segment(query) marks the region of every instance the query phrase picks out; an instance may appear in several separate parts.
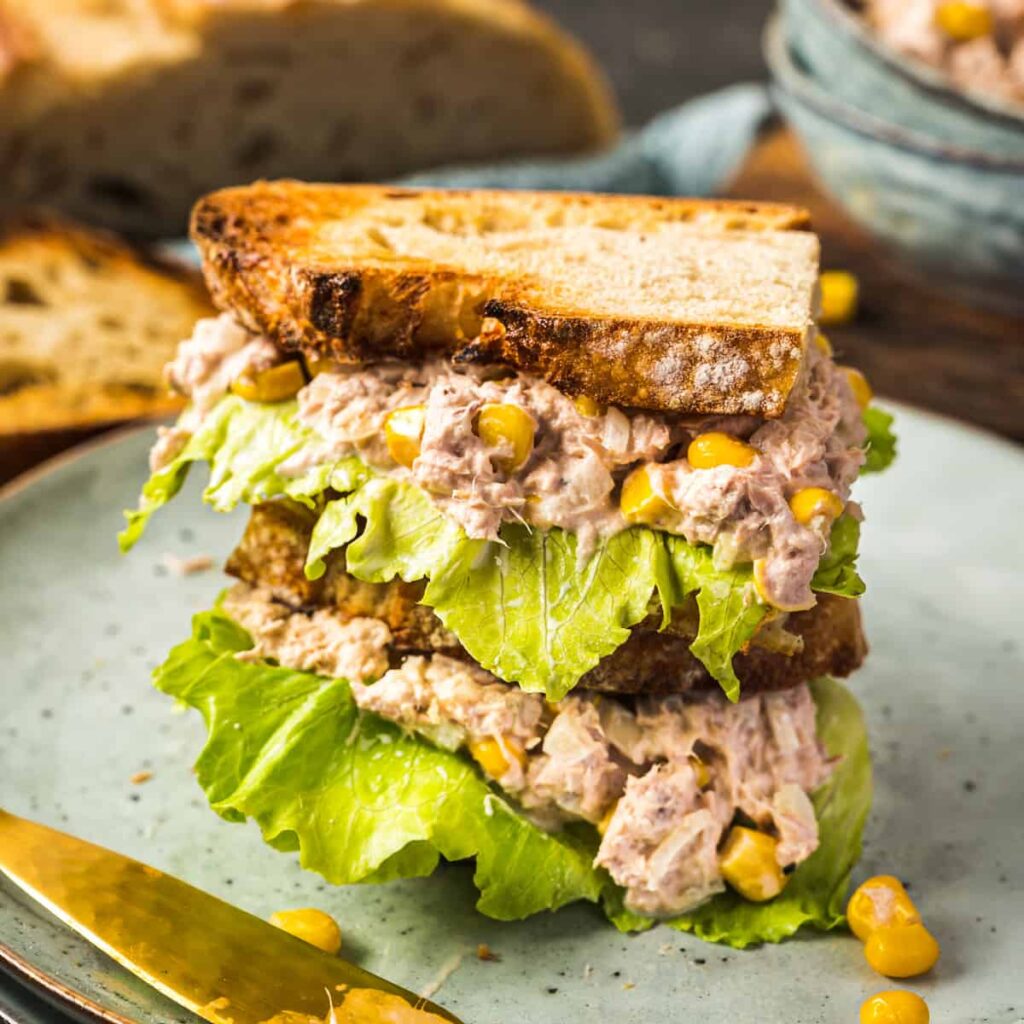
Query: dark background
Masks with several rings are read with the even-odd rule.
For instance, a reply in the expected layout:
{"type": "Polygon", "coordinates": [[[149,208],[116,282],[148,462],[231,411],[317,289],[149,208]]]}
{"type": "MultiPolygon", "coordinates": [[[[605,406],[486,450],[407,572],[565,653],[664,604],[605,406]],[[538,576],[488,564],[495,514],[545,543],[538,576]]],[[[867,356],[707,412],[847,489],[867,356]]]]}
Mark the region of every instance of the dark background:
{"type": "Polygon", "coordinates": [[[760,54],[760,32],[773,6],[771,0],[534,0],[534,4],[547,12],[591,49],[610,77],[628,124],[641,124],[655,113],[694,95],[740,81],[765,79],[767,75],[760,54]]]}

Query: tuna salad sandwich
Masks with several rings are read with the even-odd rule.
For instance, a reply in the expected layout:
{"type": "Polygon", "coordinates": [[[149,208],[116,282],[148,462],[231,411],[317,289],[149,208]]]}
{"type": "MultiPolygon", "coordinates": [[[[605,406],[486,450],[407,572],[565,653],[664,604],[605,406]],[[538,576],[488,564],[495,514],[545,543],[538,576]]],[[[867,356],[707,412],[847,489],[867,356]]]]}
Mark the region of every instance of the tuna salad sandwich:
{"type": "Polygon", "coordinates": [[[890,425],[858,371],[838,365],[815,324],[819,245],[802,210],[780,205],[593,195],[426,191],[277,182],[219,191],[198,202],[191,227],[220,316],[200,321],[166,370],[168,384],[189,402],[177,425],[162,429],[151,455],[151,476],[121,538],[128,549],[198,461],[210,466],[204,500],[219,512],[249,504],[250,521],[226,568],[235,581],[156,673],[156,687],[203,712],[210,733],[196,770],[214,810],[231,820],[256,819],[266,839],[336,884],[426,875],[444,861],[474,859],[480,911],[509,920],[586,899],[626,931],[661,922],[738,946],[836,925],[870,799],[870,769],[861,712],[836,678],[856,670],[866,651],[856,599],[865,588],[855,568],[862,511],[850,494],[859,473],[884,468],[895,451],[890,425]]]}

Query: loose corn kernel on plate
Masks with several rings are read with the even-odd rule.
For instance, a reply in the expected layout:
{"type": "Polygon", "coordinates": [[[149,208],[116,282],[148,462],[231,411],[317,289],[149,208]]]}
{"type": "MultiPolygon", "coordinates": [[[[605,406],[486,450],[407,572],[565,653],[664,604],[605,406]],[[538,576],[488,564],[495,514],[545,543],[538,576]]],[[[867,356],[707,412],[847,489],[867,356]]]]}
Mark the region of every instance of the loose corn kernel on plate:
{"type": "MultiPolygon", "coordinates": [[[[166,573],[161,556],[211,554],[219,564],[242,532],[240,518],[210,513],[197,500],[203,474],[192,474],[192,499],[177,502],[152,524],[152,541],[131,560],[119,556],[113,537],[143,475],[150,433],[130,434],[61,461],[0,500],[0,640],[5,660],[0,722],[0,805],[143,859],[262,916],[299,907],[325,910],[341,927],[343,955],[416,991],[444,979],[436,997],[470,1024],[517,1024],[522,1020],[635,1024],[669,1021],[733,1024],[854,1024],[864,1001],[884,990],[907,989],[925,996],[935,1024],[1024,1021],[1021,963],[1024,946],[1024,630],[1024,545],[1019,510],[1024,507],[1024,452],[983,434],[908,410],[897,410],[901,455],[891,471],[858,485],[869,515],[862,541],[862,570],[870,588],[863,602],[871,654],[851,685],[866,711],[876,759],[876,796],[856,883],[874,875],[898,875],[943,951],[933,973],[905,982],[881,977],[870,968],[862,941],[843,931],[741,953],[659,927],[635,937],[620,936],[594,909],[581,906],[519,924],[498,924],[475,913],[469,868],[453,866],[424,881],[334,890],[263,844],[255,828],[224,823],[210,811],[189,769],[204,736],[198,716],[177,714],[149,685],[149,672],[188,631],[191,613],[207,608],[225,583],[218,570],[180,578],[166,573]],[[478,958],[481,944],[499,959],[478,958]]],[[[195,1021],[6,889],[0,887],[0,956],[23,957],[111,1013],[142,1024],[195,1021]]],[[[29,1024],[61,1019],[35,1011],[0,979],[0,1009],[19,1000],[11,1018],[29,1024]]]]}

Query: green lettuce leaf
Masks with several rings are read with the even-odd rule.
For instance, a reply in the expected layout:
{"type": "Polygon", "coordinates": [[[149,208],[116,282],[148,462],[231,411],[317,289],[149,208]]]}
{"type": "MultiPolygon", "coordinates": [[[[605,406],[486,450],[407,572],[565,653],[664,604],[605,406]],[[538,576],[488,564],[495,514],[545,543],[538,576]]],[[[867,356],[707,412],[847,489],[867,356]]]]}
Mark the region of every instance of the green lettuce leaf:
{"type": "MultiPolygon", "coordinates": [[[[346,683],[256,662],[239,661],[234,655],[252,646],[247,634],[219,610],[195,616],[192,638],[175,648],[154,677],[157,688],[203,713],[209,736],[197,763],[197,778],[214,810],[230,821],[256,820],[266,840],[279,849],[298,851],[302,864],[335,885],[428,875],[440,860],[474,859],[480,911],[501,920],[516,919],[579,900],[602,901],[611,919],[624,931],[650,927],[654,922],[623,910],[620,890],[592,862],[599,841],[589,826],[553,835],[538,829],[479,775],[469,758],[439,749],[356,707],[346,683]]],[[[838,926],[850,872],[860,852],[860,836],[871,795],[870,766],[862,717],[853,697],[838,683],[823,679],[812,684],[821,738],[830,754],[842,758],[829,781],[813,795],[821,830],[821,847],[795,872],[783,894],[769,904],[750,904],[732,894],[722,894],[696,912],[667,923],[703,938],[740,947],[785,938],[806,924],[823,929],[838,926]]]]}
{"type": "Polygon", "coordinates": [[[859,597],[865,592],[866,586],[856,570],[860,532],[860,523],[852,516],[847,514],[840,517],[832,527],[829,550],[822,559],[811,582],[812,589],[819,592],[830,593],[849,598],[859,597]]]}
{"type": "Polygon", "coordinates": [[[297,402],[289,402],[269,405],[249,402],[232,395],[221,400],[171,463],[152,475],[143,488],[137,509],[125,511],[127,525],[118,538],[122,551],[127,551],[138,541],[152,515],[179,492],[193,463],[204,461],[210,465],[210,479],[202,497],[217,511],[228,512],[242,502],[253,504],[278,497],[288,497],[314,508],[316,498],[329,488],[347,491],[370,475],[359,459],[349,458],[317,466],[298,477],[280,475],[277,471],[280,464],[306,447],[317,444],[315,435],[297,421],[297,402]]]}
{"type": "Polygon", "coordinates": [[[299,850],[301,864],[337,884],[429,875],[441,857],[453,861],[475,857],[480,911],[499,919],[515,919],[581,899],[596,901],[603,882],[592,866],[592,850],[571,834],[550,835],[530,824],[479,775],[468,758],[436,748],[378,717],[358,711],[346,682],[235,658],[236,653],[252,647],[249,636],[220,611],[195,616],[192,639],[176,647],[154,677],[157,688],[203,713],[210,737],[196,765],[197,777],[213,809],[231,822],[253,817],[268,842],[284,850],[299,850]]]}
{"type": "Polygon", "coordinates": [[[734,656],[748,642],[767,613],[768,608],[756,598],[751,566],[720,570],[715,568],[711,548],[696,547],[677,537],[667,535],[665,539],[679,592],[685,595],[695,591],[699,615],[698,633],[690,649],[721,687],[730,701],[737,701],[740,694],[740,683],[732,664],[734,656]]]}
{"type": "Polygon", "coordinates": [[[468,542],[455,550],[455,557],[432,574],[423,599],[480,664],[529,691],[545,691],[550,699],[559,700],[599,661],[616,650],[629,637],[630,629],[646,616],[656,581],[656,557],[661,542],[652,530],[633,528],[601,541],[586,561],[577,566],[577,537],[560,529],[542,531],[508,524],[501,529],[501,543],[468,542]]]}
{"type": "Polygon", "coordinates": [[[863,473],[879,472],[887,468],[896,457],[897,439],[891,428],[895,418],[876,406],[869,406],[863,413],[863,419],[868,431],[866,461],[862,469],[863,473]]]}

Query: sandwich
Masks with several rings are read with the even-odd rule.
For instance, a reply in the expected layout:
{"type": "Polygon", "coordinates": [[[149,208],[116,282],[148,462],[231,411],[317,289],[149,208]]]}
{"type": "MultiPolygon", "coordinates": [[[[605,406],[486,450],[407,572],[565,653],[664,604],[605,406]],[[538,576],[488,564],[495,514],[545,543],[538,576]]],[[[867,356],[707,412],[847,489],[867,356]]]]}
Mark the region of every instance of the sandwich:
{"type": "Polygon", "coordinates": [[[128,549],[198,461],[210,466],[204,500],[219,512],[250,505],[248,526],[226,566],[234,581],[154,676],[157,688],[202,712],[210,733],[196,772],[214,810],[231,820],[256,819],[266,840],[338,885],[428,875],[443,861],[474,860],[481,912],[509,920],[583,900],[597,903],[620,929],[637,930],[659,921],[737,946],[782,939],[804,925],[835,927],[871,798],[870,765],[861,713],[842,683],[867,653],[856,599],[865,590],[856,565],[862,511],[850,494],[859,472],[884,468],[895,452],[889,416],[874,406],[864,377],[836,363],[816,321],[819,244],[802,209],[770,204],[586,195],[414,190],[275,182],[213,192],[194,207],[191,230],[219,316],[199,322],[166,370],[169,383],[189,404],[175,426],[162,428],[151,455],[151,475],[120,539],[128,549]]]}

